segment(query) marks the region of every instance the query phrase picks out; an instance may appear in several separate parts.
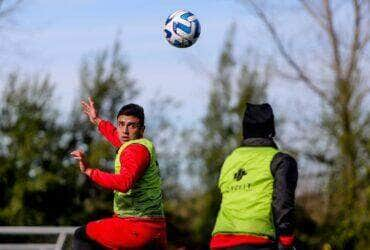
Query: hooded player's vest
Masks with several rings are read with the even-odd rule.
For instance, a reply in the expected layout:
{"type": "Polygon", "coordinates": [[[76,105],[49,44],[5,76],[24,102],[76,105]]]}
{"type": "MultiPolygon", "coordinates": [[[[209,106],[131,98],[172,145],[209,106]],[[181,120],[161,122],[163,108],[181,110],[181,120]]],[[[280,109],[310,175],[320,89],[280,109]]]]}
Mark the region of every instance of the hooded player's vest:
{"type": "Polygon", "coordinates": [[[222,233],[241,234],[246,234],[262,236],[275,237],[275,232],[272,215],[272,199],[274,178],[271,173],[270,164],[274,156],[279,151],[271,147],[241,147],[234,150],[230,156],[226,159],[222,167],[219,181],[219,185],[222,195],[222,200],[215,227],[212,234],[222,233]]]}
{"type": "Polygon", "coordinates": [[[130,190],[125,193],[114,191],[114,212],[120,217],[164,217],[161,188],[161,181],[159,168],[153,143],[145,138],[142,139],[132,140],[125,143],[121,146],[117,153],[115,161],[115,174],[120,173],[121,166],[120,161],[120,155],[126,147],[132,144],[140,144],[146,147],[150,154],[150,163],[143,175],[134,185],[130,190]]]}

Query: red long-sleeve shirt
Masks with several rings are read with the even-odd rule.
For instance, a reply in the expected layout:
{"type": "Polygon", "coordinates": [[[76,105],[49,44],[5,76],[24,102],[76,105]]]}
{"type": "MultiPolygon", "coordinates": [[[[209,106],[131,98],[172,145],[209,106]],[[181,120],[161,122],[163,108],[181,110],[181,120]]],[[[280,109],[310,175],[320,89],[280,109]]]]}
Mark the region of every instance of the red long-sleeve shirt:
{"type": "MultiPolygon", "coordinates": [[[[86,230],[88,237],[94,240],[103,246],[110,249],[119,249],[129,247],[138,246],[142,247],[152,241],[155,237],[164,250],[166,247],[166,224],[164,218],[144,218],[136,217],[120,218],[114,215],[113,217],[87,223],[86,230]]],[[[150,154],[147,148],[140,144],[131,144],[125,148],[119,157],[121,166],[120,173],[116,174],[109,173],[96,169],[91,170],[90,175],[91,180],[105,188],[125,192],[132,188],[134,184],[144,173],[150,162],[150,154]]],[[[118,148],[122,145],[119,139],[117,131],[114,125],[107,121],[101,120],[98,127],[101,134],[114,146],[118,148]]]]}
{"type": "MultiPolygon", "coordinates": [[[[132,144],[127,146],[120,155],[120,160],[121,168],[119,174],[115,174],[109,173],[96,169],[91,170],[90,177],[92,181],[105,188],[122,192],[126,192],[133,187],[134,183],[142,176],[148,166],[150,162],[150,154],[147,148],[140,144],[132,144]]],[[[115,126],[108,121],[101,120],[98,126],[100,133],[114,146],[118,148],[123,144],[119,139],[117,130],[115,126]]]]}

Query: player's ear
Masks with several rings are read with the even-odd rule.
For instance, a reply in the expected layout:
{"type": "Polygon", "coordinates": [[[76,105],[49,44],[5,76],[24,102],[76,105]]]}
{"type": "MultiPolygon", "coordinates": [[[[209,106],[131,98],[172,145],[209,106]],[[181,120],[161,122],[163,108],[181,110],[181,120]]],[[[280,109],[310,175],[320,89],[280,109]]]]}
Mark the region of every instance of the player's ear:
{"type": "Polygon", "coordinates": [[[141,134],[143,135],[143,134],[145,130],[145,125],[142,125],[140,129],[141,134]]]}

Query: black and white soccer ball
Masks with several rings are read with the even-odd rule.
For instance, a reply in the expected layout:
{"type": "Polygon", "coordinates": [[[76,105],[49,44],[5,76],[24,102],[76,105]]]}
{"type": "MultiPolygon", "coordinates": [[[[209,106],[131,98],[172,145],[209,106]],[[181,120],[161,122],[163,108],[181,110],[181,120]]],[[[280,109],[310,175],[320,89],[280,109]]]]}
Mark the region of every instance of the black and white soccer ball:
{"type": "Polygon", "coordinates": [[[192,13],[188,11],[184,10],[177,10],[168,17],[165,23],[164,28],[164,34],[167,41],[172,45],[179,48],[184,48],[189,47],[194,44],[197,40],[200,34],[201,30],[200,24],[196,16],[192,13]]]}

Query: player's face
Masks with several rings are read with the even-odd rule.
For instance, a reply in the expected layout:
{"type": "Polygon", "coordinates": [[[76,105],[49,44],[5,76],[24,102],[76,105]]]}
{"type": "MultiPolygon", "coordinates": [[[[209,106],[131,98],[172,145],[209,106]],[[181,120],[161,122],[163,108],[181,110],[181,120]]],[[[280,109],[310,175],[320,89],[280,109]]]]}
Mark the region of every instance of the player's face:
{"type": "Polygon", "coordinates": [[[144,129],[144,127],[140,125],[140,119],[134,116],[132,116],[120,115],[117,120],[118,125],[117,128],[118,133],[120,141],[124,143],[131,140],[138,139],[143,137],[144,129]]]}

